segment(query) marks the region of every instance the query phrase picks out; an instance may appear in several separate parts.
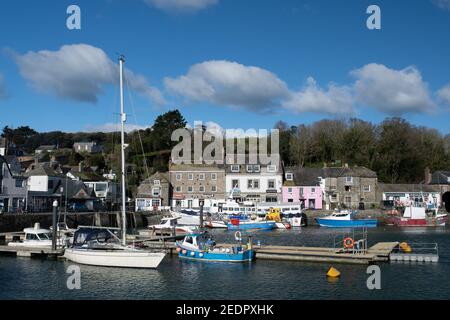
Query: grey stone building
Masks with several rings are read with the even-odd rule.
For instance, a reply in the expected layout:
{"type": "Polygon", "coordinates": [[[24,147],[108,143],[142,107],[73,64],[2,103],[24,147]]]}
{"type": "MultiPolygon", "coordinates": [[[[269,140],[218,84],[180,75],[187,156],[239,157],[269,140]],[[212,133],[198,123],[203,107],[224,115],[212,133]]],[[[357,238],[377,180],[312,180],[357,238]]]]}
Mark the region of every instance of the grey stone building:
{"type": "Polygon", "coordinates": [[[171,207],[198,209],[199,207],[199,200],[204,198],[205,202],[204,207],[211,207],[214,200],[224,201],[225,197],[225,170],[223,166],[219,165],[200,165],[170,164],[169,169],[169,178],[173,191],[171,207]]]}
{"type": "Polygon", "coordinates": [[[12,156],[5,156],[7,157],[0,156],[0,212],[10,212],[14,213],[23,211],[25,209],[26,193],[26,178],[21,175],[21,167],[16,157],[12,156]]]}
{"type": "Polygon", "coordinates": [[[165,210],[170,208],[170,199],[172,192],[171,185],[169,179],[169,173],[163,173],[157,172],[142,182],[138,187],[135,201],[136,211],[142,211],[165,210]]]}
{"type": "Polygon", "coordinates": [[[102,152],[103,149],[101,145],[99,145],[95,142],[75,142],[73,146],[74,151],[78,153],[98,153],[102,152]]]}

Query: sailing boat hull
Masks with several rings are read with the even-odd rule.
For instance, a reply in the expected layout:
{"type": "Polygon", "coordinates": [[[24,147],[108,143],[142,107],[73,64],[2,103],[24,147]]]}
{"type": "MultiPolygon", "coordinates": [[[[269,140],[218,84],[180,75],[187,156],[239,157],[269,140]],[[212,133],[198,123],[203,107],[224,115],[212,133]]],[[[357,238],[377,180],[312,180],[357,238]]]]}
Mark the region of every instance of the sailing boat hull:
{"type": "Polygon", "coordinates": [[[85,249],[69,248],[65,250],[64,257],[69,260],[76,263],[95,266],[132,268],[157,268],[165,256],[165,253],[156,253],[133,250],[99,250],[85,249]]]}

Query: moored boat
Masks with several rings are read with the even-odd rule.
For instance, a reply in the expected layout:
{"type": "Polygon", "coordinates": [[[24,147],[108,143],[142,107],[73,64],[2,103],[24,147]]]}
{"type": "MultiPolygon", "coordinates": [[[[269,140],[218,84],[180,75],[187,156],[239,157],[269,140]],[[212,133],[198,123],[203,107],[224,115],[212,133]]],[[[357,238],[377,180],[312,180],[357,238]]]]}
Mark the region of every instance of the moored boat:
{"type": "Polygon", "coordinates": [[[354,212],[347,210],[343,210],[341,211],[334,212],[330,215],[325,217],[315,218],[318,224],[323,227],[339,228],[346,227],[354,228],[361,227],[377,227],[378,222],[377,219],[353,219],[354,212]]]}
{"type": "Polygon", "coordinates": [[[410,206],[405,207],[402,216],[396,216],[387,218],[387,224],[390,224],[401,227],[432,227],[445,226],[447,219],[447,214],[439,214],[437,208],[432,209],[427,212],[426,208],[424,207],[410,205],[410,206]]]}
{"type": "MultiPolygon", "coordinates": [[[[23,241],[13,242],[9,242],[8,246],[14,247],[31,248],[52,248],[53,234],[51,230],[41,228],[39,223],[35,223],[34,228],[26,228],[23,230],[25,234],[23,241]]],[[[57,245],[61,247],[64,243],[64,241],[60,239],[57,239],[57,245]]]]}
{"type": "Polygon", "coordinates": [[[242,239],[240,234],[238,231],[235,236],[237,243],[235,246],[227,247],[217,247],[213,238],[207,231],[202,233],[187,235],[182,242],[176,242],[178,255],[181,259],[187,259],[211,262],[249,262],[253,260],[255,256],[250,238],[246,245],[241,244],[242,239]]]}
{"type": "Polygon", "coordinates": [[[166,218],[162,218],[159,224],[153,225],[148,226],[149,229],[153,231],[154,234],[159,235],[164,235],[171,234],[175,231],[176,234],[182,234],[193,233],[195,230],[195,228],[191,226],[182,226],[178,225],[178,222],[179,218],[174,218],[168,217],[166,218]]]}
{"type": "Polygon", "coordinates": [[[227,224],[229,230],[247,230],[251,229],[270,230],[274,229],[276,227],[276,223],[273,221],[260,221],[245,219],[240,219],[234,216],[235,217],[230,217],[230,221],[227,224]]]}

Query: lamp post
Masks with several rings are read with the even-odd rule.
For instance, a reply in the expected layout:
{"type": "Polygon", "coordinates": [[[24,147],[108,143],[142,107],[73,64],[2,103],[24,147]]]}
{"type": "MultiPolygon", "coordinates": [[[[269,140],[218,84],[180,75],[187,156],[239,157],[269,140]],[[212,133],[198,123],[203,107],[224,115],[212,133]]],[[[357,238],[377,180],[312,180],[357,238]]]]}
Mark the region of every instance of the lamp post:
{"type": "Polygon", "coordinates": [[[56,250],[56,245],[57,245],[56,241],[57,231],[57,216],[58,206],[58,202],[59,201],[55,200],[53,202],[53,230],[52,245],[52,249],[55,250],[56,250]]]}
{"type": "Polygon", "coordinates": [[[204,225],[203,218],[203,211],[204,203],[204,199],[199,199],[200,215],[200,230],[202,230],[204,225]]]}

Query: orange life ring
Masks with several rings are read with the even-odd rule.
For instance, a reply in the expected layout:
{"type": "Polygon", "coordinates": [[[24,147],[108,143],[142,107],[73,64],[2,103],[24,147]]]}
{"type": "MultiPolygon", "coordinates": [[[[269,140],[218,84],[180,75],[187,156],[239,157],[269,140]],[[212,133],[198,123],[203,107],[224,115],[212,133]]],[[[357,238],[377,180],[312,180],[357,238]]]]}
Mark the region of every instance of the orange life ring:
{"type": "Polygon", "coordinates": [[[346,249],[350,249],[354,247],[354,243],[355,243],[353,239],[350,237],[348,237],[344,239],[344,248],[346,249]]]}

